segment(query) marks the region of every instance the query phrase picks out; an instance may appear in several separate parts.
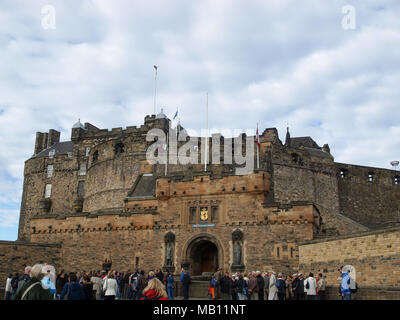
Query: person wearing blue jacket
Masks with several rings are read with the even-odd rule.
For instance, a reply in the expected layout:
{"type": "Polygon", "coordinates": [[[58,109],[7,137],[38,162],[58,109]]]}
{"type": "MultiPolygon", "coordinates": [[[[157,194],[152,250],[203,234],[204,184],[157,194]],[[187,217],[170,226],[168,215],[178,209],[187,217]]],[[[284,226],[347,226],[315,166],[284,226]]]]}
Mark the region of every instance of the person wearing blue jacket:
{"type": "Polygon", "coordinates": [[[60,301],[61,299],[62,301],[67,294],[67,300],[85,300],[85,294],[83,288],[83,286],[77,282],[78,280],[76,275],[72,273],[69,277],[69,281],[70,282],[66,283],[60,296],[60,301]]]}
{"type": "Polygon", "coordinates": [[[341,271],[343,270],[339,270],[339,272],[342,278],[341,283],[341,287],[340,285],[341,291],[341,295],[342,293],[343,300],[351,300],[350,280],[350,277],[348,273],[344,272],[341,271]]]}

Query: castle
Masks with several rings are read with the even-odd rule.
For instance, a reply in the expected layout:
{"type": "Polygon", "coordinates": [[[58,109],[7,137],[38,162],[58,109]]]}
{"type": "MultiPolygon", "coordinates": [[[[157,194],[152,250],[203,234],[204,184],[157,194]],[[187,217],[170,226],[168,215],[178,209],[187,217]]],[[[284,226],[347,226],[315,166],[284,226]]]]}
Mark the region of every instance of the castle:
{"type": "MultiPolygon", "coordinates": [[[[283,143],[276,128],[265,129],[259,137],[259,164],[247,175],[235,175],[235,164],[209,164],[206,168],[201,164],[170,164],[167,173],[164,164],[150,164],[146,159],[146,151],[152,142],[145,139],[151,129],[157,128],[167,132],[171,121],[162,113],[145,117],[143,125],[125,128],[100,129],[89,123],[81,124],[79,120],[72,128],[70,141],[60,142],[60,132],[37,133],[33,156],[25,162],[24,179],[18,238],[18,243],[42,245],[47,248],[47,259],[67,270],[83,269],[87,270],[100,269],[105,259],[112,260],[112,269],[125,270],[162,268],[176,273],[183,266],[188,268],[193,276],[215,271],[218,266],[229,272],[274,269],[278,271],[291,272],[299,268],[299,247],[303,243],[373,232],[393,226],[398,222],[400,191],[399,173],[393,170],[374,168],[335,162],[327,143],[321,147],[310,137],[291,137],[288,129],[283,143]]],[[[207,151],[211,160],[213,138],[207,139],[210,147],[207,151]]],[[[217,139],[227,146],[226,139],[219,135],[217,139]]],[[[203,138],[198,146],[198,150],[204,150],[203,138]]]]}

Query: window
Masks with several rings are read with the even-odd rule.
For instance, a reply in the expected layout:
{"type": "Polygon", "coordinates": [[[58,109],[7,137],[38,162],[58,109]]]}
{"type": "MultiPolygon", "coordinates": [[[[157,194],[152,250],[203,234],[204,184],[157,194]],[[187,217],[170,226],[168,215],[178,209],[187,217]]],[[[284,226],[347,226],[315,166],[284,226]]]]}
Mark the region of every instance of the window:
{"type": "Polygon", "coordinates": [[[67,152],[67,154],[68,158],[72,158],[72,152],[67,152]]]}
{"type": "Polygon", "coordinates": [[[81,164],[80,166],[79,175],[86,175],[86,164],[81,164]]]}
{"type": "Polygon", "coordinates": [[[218,207],[212,207],[212,212],[211,221],[214,222],[218,222],[219,218],[219,212],[218,207]]]}
{"type": "Polygon", "coordinates": [[[53,158],[55,154],[55,149],[53,149],[49,151],[49,158],[52,159],[53,159],[53,158]]]}
{"type": "Polygon", "coordinates": [[[98,155],[99,157],[98,151],[96,151],[93,153],[92,162],[94,163],[98,161],[98,155]]]}
{"type": "Polygon", "coordinates": [[[347,170],[345,169],[340,169],[339,176],[340,174],[340,178],[342,178],[342,179],[346,177],[347,175],[347,170]]]}
{"type": "Polygon", "coordinates": [[[290,255],[292,259],[293,257],[294,249],[292,248],[290,248],[290,255]]]}
{"type": "Polygon", "coordinates": [[[195,207],[191,207],[189,210],[189,223],[194,224],[196,223],[196,215],[197,211],[195,207]]]}
{"type": "Polygon", "coordinates": [[[394,179],[394,183],[395,185],[399,185],[400,183],[400,177],[399,176],[395,176],[394,179]]]}
{"type": "Polygon", "coordinates": [[[53,176],[53,172],[54,166],[52,165],[48,165],[47,168],[47,173],[46,177],[49,178],[51,178],[53,176]]]}
{"type": "Polygon", "coordinates": [[[299,161],[299,155],[295,153],[292,153],[291,155],[292,159],[292,163],[297,164],[299,161]]]}
{"type": "Polygon", "coordinates": [[[78,188],[77,193],[78,197],[83,197],[84,195],[84,191],[85,181],[79,181],[78,184],[78,188]]]}
{"type": "Polygon", "coordinates": [[[50,184],[46,184],[45,189],[45,198],[50,198],[51,196],[52,185],[50,184]]]}
{"type": "Polygon", "coordinates": [[[85,156],[88,157],[89,157],[91,147],[90,149],[90,147],[86,147],[85,152],[85,156]]]}
{"type": "Polygon", "coordinates": [[[277,251],[277,258],[280,258],[280,249],[278,246],[277,251]]]}
{"type": "Polygon", "coordinates": [[[119,154],[124,153],[124,144],[121,142],[120,142],[116,144],[115,147],[115,154],[119,154]]]}
{"type": "Polygon", "coordinates": [[[368,180],[369,182],[373,182],[374,178],[374,173],[373,172],[369,172],[368,175],[368,180]]]}

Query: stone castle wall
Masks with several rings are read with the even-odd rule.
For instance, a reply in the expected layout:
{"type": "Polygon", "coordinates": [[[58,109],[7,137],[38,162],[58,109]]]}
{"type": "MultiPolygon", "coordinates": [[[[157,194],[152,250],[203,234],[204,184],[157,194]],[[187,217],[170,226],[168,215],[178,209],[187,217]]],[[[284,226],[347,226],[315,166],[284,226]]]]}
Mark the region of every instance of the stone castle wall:
{"type": "MultiPolygon", "coordinates": [[[[56,244],[36,243],[17,241],[0,241],[0,288],[4,288],[8,274],[17,272],[22,275],[26,266],[32,266],[38,263],[47,263],[54,266],[58,270],[62,266],[61,253],[61,244],[56,244]]],[[[4,298],[2,294],[0,298],[4,298]]]]}
{"type": "Polygon", "coordinates": [[[370,228],[375,229],[388,227],[391,223],[400,222],[400,184],[394,185],[394,177],[400,175],[400,173],[390,170],[351,165],[346,164],[336,163],[337,170],[339,174],[338,180],[340,212],[344,215],[370,228]],[[344,170],[344,177],[340,178],[340,171],[344,170]],[[373,173],[372,181],[369,181],[369,173],[373,173]]]}
{"type": "Polygon", "coordinates": [[[372,231],[321,241],[311,241],[299,245],[299,268],[305,272],[322,273],[327,276],[327,284],[331,286],[337,286],[338,268],[347,265],[352,265],[356,271],[356,281],[360,287],[393,287],[400,288],[400,227],[377,231],[372,231]]]}

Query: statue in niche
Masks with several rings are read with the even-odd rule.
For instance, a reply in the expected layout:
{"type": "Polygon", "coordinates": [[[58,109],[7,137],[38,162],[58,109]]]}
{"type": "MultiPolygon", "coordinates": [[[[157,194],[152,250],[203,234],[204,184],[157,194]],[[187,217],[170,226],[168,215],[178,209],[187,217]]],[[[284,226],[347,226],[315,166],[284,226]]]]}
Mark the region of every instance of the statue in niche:
{"type": "Polygon", "coordinates": [[[106,273],[111,270],[112,263],[111,259],[109,260],[108,261],[107,257],[102,265],[103,270],[107,272],[106,273]]]}
{"type": "Polygon", "coordinates": [[[241,265],[242,261],[242,248],[240,243],[239,242],[235,242],[234,245],[234,265],[241,265]]]}
{"type": "Polygon", "coordinates": [[[165,246],[165,267],[168,268],[173,266],[174,252],[175,239],[175,235],[171,232],[170,232],[166,234],[164,238],[165,246]]]}
{"type": "Polygon", "coordinates": [[[166,266],[172,266],[173,264],[173,244],[172,242],[168,242],[166,245],[166,266]]]}

